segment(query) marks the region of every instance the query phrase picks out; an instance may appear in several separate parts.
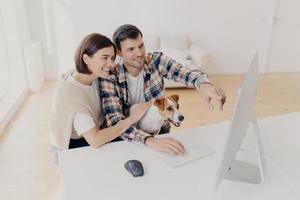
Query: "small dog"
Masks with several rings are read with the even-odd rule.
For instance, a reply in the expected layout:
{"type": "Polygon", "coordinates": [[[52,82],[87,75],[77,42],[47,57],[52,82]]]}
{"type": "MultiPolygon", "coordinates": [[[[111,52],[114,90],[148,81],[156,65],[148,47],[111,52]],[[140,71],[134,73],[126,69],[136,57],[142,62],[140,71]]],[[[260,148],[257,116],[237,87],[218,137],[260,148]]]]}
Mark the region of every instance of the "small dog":
{"type": "MultiPolygon", "coordinates": [[[[179,111],[179,106],[178,102],[179,100],[179,96],[177,95],[171,95],[171,96],[159,98],[160,99],[155,100],[153,104],[147,112],[140,121],[136,124],[138,129],[140,129],[148,133],[157,134],[160,130],[165,120],[167,120],[173,124],[174,126],[179,127],[181,123],[184,119],[184,117],[179,111]]],[[[133,105],[132,108],[134,107],[133,105]]]]}

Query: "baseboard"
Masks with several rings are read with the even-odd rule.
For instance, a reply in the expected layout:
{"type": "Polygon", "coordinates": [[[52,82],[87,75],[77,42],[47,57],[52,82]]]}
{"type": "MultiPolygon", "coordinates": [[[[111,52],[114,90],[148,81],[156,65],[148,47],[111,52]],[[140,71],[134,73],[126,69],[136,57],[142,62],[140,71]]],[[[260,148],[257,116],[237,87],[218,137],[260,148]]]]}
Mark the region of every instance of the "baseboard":
{"type": "Polygon", "coordinates": [[[3,99],[1,102],[0,107],[0,135],[13,117],[20,107],[22,103],[28,95],[29,93],[30,92],[26,89],[22,90],[24,91],[13,92],[13,91],[8,93],[3,99]]]}

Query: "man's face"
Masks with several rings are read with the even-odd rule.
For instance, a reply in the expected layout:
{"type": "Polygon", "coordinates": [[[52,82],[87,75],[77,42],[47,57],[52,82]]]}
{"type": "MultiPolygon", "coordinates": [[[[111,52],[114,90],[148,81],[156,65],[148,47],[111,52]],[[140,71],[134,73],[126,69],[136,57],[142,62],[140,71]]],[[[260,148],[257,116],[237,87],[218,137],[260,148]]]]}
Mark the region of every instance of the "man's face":
{"type": "Polygon", "coordinates": [[[143,67],[145,56],[145,48],[143,40],[143,39],[139,34],[138,38],[134,39],[125,39],[125,40],[120,42],[121,51],[119,51],[119,56],[123,57],[124,63],[126,67],[141,68],[143,67]]]}

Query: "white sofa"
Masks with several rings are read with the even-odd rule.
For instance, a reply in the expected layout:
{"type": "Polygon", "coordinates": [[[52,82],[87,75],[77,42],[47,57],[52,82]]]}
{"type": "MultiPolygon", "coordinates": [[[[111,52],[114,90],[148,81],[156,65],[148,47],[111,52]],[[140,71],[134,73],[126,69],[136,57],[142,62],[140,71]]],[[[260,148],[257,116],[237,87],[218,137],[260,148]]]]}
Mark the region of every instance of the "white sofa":
{"type": "MultiPolygon", "coordinates": [[[[206,67],[211,58],[211,57],[207,52],[197,45],[192,43],[186,35],[162,35],[158,36],[154,35],[144,35],[144,41],[146,48],[147,52],[161,51],[162,52],[171,58],[184,65],[192,69],[198,68],[206,72],[206,67]]],[[[165,79],[165,87],[185,87],[185,85],[171,80],[165,79]]]]}

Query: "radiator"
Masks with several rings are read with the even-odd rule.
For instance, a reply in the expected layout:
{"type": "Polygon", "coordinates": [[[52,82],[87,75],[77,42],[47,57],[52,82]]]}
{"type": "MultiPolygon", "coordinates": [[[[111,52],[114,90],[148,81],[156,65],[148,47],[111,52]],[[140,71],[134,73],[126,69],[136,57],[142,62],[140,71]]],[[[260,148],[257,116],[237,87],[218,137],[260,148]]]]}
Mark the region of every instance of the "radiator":
{"type": "Polygon", "coordinates": [[[36,92],[41,88],[43,84],[45,79],[44,74],[44,69],[41,44],[39,41],[35,41],[37,42],[33,42],[28,45],[24,47],[24,55],[26,70],[27,74],[28,86],[31,91],[36,92]]]}

